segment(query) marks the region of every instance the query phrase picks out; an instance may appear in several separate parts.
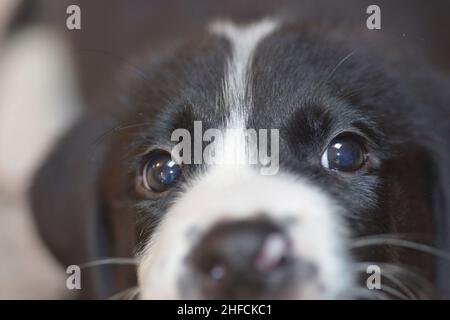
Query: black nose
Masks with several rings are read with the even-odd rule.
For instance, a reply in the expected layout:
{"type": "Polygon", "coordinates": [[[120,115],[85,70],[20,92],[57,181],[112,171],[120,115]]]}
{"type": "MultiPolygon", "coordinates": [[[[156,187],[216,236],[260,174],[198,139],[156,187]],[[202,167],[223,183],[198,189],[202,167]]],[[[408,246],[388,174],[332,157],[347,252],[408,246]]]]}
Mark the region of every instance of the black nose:
{"type": "Polygon", "coordinates": [[[190,255],[190,263],[196,277],[196,286],[200,286],[202,294],[207,298],[220,299],[259,298],[269,298],[279,296],[280,291],[284,290],[290,281],[293,282],[292,276],[295,268],[295,260],[292,255],[290,241],[282,228],[267,218],[260,218],[251,220],[225,222],[217,225],[204,235],[190,255]]]}

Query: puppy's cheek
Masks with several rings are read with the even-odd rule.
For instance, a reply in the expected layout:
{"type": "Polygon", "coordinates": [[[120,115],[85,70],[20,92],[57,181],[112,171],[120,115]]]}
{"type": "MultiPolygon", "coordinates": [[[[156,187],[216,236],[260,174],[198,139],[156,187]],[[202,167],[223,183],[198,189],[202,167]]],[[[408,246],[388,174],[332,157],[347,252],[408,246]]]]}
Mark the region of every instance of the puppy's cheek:
{"type": "Polygon", "coordinates": [[[298,299],[318,299],[339,298],[353,286],[353,275],[350,271],[351,262],[347,250],[347,235],[342,216],[343,212],[324,191],[301,180],[294,180],[289,176],[280,175],[274,176],[261,176],[249,169],[230,172],[223,168],[214,168],[191,185],[177,202],[167,213],[141,254],[139,269],[139,282],[142,299],[202,298],[201,290],[195,287],[188,289],[190,297],[180,293],[180,279],[189,275],[192,270],[187,258],[195,247],[201,242],[204,234],[222,222],[254,219],[262,213],[271,220],[282,225],[292,244],[292,252],[296,259],[313,263],[317,269],[317,276],[311,281],[297,284],[289,290],[287,298],[298,299]]]}
{"type": "Polygon", "coordinates": [[[189,251],[189,243],[186,241],[179,241],[184,238],[177,234],[178,232],[183,233],[183,226],[176,223],[171,224],[171,219],[167,219],[161,223],[158,229],[152,236],[151,240],[140,254],[138,270],[138,280],[140,291],[140,299],[180,299],[177,281],[179,275],[182,274],[186,266],[183,260],[189,251]]]}

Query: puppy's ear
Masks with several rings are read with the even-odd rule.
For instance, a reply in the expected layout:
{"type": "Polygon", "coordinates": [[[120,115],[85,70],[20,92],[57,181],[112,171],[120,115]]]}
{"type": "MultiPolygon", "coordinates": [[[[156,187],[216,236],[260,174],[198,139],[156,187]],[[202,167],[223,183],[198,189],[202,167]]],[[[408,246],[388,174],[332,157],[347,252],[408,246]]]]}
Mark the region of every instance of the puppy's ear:
{"type": "MultiPolygon", "coordinates": [[[[51,251],[66,269],[69,265],[78,265],[111,256],[109,246],[109,228],[102,209],[102,205],[97,187],[97,179],[101,165],[103,161],[104,146],[95,142],[110,127],[107,120],[99,116],[86,116],[73,127],[70,131],[60,142],[36,174],[31,190],[31,204],[38,230],[51,251]]],[[[104,298],[111,295],[109,276],[111,274],[108,265],[81,270],[81,294],[86,297],[104,298]]]]}

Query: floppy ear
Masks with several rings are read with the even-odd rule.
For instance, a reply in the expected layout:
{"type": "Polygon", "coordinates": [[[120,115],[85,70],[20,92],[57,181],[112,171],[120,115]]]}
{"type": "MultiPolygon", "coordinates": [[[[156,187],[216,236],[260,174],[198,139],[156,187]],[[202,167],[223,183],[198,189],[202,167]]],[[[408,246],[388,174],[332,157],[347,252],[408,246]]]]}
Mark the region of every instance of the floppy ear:
{"type": "MultiPolygon", "coordinates": [[[[36,174],[31,190],[31,204],[38,229],[42,237],[52,252],[66,269],[68,265],[76,265],[110,256],[109,226],[103,212],[97,189],[97,178],[99,174],[99,169],[103,160],[104,146],[95,142],[109,127],[106,120],[98,116],[86,116],[75,125],[71,130],[60,142],[36,174]]],[[[111,273],[108,265],[81,270],[81,292],[82,296],[101,298],[111,296],[110,277],[111,273]]]]}

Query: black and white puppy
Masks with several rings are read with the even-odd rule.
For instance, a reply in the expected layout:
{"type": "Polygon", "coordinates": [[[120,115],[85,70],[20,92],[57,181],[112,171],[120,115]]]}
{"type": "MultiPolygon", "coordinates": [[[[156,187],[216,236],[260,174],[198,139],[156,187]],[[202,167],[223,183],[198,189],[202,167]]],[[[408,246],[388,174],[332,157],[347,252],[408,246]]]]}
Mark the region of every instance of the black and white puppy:
{"type": "MultiPolygon", "coordinates": [[[[109,257],[135,257],[136,267],[109,265],[90,270],[82,279],[85,296],[105,297],[137,284],[140,298],[251,298],[326,299],[355,298],[418,298],[449,297],[449,265],[445,255],[449,248],[450,139],[450,78],[432,66],[428,59],[386,32],[366,30],[364,4],[349,3],[348,15],[354,22],[343,23],[346,10],[335,8],[327,13],[321,9],[331,3],[298,2],[294,5],[283,4],[279,14],[265,10],[251,15],[251,6],[231,11],[221,18],[221,9],[205,9],[206,3],[193,8],[183,22],[197,19],[193,28],[184,25],[156,53],[150,42],[150,50],[133,50],[124,57],[130,74],[121,91],[99,90],[97,102],[105,106],[87,114],[61,142],[37,175],[32,192],[32,201],[38,226],[52,250],[65,265],[78,264],[109,257]],[[222,143],[211,150],[214,155],[227,160],[225,164],[180,161],[170,155],[179,141],[172,134],[180,128],[194,136],[199,122],[203,130],[214,129],[224,133],[222,143]],[[247,164],[248,141],[229,133],[228,129],[278,130],[278,139],[268,141],[268,154],[280,158],[275,174],[261,174],[261,164],[247,164]],[[367,267],[372,265],[381,268],[382,290],[367,290],[367,267]]],[[[139,40],[146,44],[142,23],[139,40]]],[[[89,87],[91,101],[96,91],[89,87]]]]}

